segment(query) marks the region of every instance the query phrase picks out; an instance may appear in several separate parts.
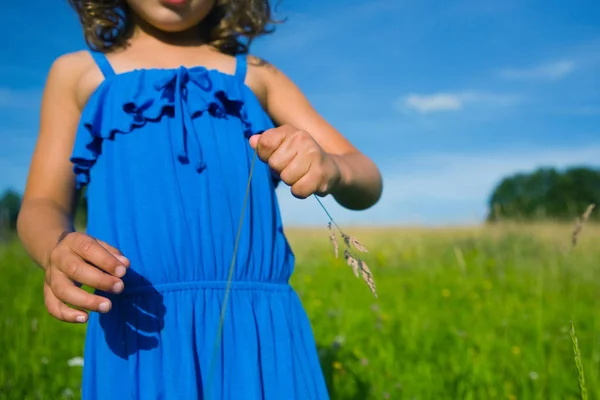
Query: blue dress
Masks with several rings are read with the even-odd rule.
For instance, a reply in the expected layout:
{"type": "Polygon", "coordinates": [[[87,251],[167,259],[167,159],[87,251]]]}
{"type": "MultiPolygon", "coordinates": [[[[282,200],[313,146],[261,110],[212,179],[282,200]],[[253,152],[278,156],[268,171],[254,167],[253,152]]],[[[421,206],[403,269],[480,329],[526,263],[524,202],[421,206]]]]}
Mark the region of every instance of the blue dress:
{"type": "Polygon", "coordinates": [[[145,69],[116,74],[103,54],[93,52],[93,57],[106,78],[91,96],[82,114],[72,155],[78,188],[87,187],[88,217],[87,233],[120,249],[132,264],[124,279],[125,291],[118,295],[102,293],[112,299],[113,309],[107,314],[91,313],[87,329],[82,392],[84,399],[249,399],[328,399],[328,395],[309,322],[298,297],[289,284],[295,261],[283,231],[275,190],[276,182],[266,164],[256,160],[221,332],[219,325],[239,221],[254,153],[247,138],[274,126],[245,81],[247,57],[238,55],[235,76],[207,68],[145,69]]]}

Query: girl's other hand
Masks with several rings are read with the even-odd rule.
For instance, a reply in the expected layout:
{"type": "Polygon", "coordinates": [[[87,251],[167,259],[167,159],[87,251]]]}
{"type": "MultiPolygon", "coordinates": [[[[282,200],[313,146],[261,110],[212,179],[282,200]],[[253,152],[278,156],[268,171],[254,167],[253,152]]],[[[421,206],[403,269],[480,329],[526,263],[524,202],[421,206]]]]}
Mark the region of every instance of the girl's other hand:
{"type": "Polygon", "coordinates": [[[274,66],[251,55],[247,81],[249,86],[258,93],[261,104],[271,119],[279,128],[269,130],[260,135],[250,139],[250,144],[258,150],[258,155],[279,173],[284,182],[292,186],[292,193],[297,197],[304,198],[313,193],[318,195],[329,194],[343,207],[353,210],[364,210],[374,205],[380,198],[382,191],[382,181],[380,172],[372,160],[362,153],[333,126],[318,113],[295,83],[274,66]]]}
{"type": "Polygon", "coordinates": [[[290,186],[292,194],[298,198],[304,199],[313,194],[324,196],[335,191],[342,179],[341,169],[335,159],[336,156],[325,152],[309,133],[289,125],[284,125],[276,128],[270,129],[259,135],[255,135],[250,138],[250,146],[256,150],[259,158],[264,162],[268,163],[271,169],[280,176],[281,180],[290,186]]]}
{"type": "Polygon", "coordinates": [[[109,312],[112,304],[107,298],[89,293],[79,287],[82,284],[105,292],[120,293],[124,288],[123,282],[120,278],[125,275],[130,262],[116,248],[82,233],[74,232],[65,234],[50,254],[45,271],[45,277],[44,290],[45,304],[50,314],[60,320],[68,322],[87,322],[87,313],[81,310],[97,311],[103,313],[109,312]],[[66,304],[82,309],[77,311],[66,304]]]}

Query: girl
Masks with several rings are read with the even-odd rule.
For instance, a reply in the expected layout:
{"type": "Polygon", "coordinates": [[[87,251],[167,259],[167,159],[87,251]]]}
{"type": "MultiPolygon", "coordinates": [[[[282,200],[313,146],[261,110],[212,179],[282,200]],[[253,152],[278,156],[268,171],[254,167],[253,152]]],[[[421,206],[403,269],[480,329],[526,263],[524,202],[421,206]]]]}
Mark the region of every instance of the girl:
{"type": "Polygon", "coordinates": [[[20,237],[34,260],[45,270],[44,302],[51,315],[66,322],[88,322],[82,392],[85,399],[324,399],[328,398],[310,326],[300,301],[288,283],[295,260],[284,236],[274,188],[279,179],[289,186],[296,197],[331,194],[344,207],[359,210],[375,205],[381,194],[381,178],[376,166],[315,112],[295,85],[276,68],[246,53],[252,39],[267,32],[271,17],[267,0],[70,0],[82,22],[85,38],[91,50],[61,56],[51,66],[42,102],[39,139],[34,154],[18,225],[20,237]],[[86,187],[89,214],[86,234],[73,231],[72,217],[76,190],[86,187]],[[93,294],[80,288],[81,284],[97,289],[93,294]]]}

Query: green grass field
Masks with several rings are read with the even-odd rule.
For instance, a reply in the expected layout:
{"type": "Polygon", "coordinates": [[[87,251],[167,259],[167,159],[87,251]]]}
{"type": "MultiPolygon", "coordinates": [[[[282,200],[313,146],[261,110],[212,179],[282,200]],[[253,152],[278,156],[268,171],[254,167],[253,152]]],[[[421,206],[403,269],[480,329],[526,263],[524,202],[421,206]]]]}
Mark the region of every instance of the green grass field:
{"type": "MultiPolygon", "coordinates": [[[[582,398],[569,328],[572,319],[578,338],[588,394],[592,399],[600,397],[600,321],[598,317],[600,285],[600,227],[588,226],[583,229],[578,246],[571,250],[571,225],[542,225],[462,228],[458,229],[347,229],[371,250],[363,257],[373,271],[379,294],[377,302],[364,283],[356,278],[342,259],[335,260],[326,229],[305,231],[289,230],[288,234],[298,260],[292,283],[301,296],[312,323],[332,399],[575,399],[582,398]]],[[[73,364],[73,359],[82,356],[85,327],[61,323],[46,315],[41,288],[43,273],[31,263],[19,245],[15,242],[0,246],[0,399],[56,399],[79,398],[81,367],[73,364]]]]}

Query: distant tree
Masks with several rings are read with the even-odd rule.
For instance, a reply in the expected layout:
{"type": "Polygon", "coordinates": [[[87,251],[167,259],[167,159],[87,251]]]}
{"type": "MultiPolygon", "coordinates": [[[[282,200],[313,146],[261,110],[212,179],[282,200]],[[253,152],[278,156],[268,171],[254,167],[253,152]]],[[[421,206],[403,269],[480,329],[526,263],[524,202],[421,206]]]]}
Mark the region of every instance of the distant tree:
{"type": "MultiPolygon", "coordinates": [[[[10,190],[6,190],[0,198],[0,231],[5,230],[15,230],[18,215],[21,205],[22,198],[17,192],[10,190]]],[[[80,191],[77,193],[76,206],[75,223],[78,228],[83,228],[87,223],[87,201],[85,195],[85,191],[80,191]]]]}
{"type": "MultiPolygon", "coordinates": [[[[541,219],[570,220],[582,214],[591,202],[600,206],[600,170],[584,167],[573,167],[561,172],[553,168],[541,168],[530,173],[520,173],[504,178],[493,191],[489,201],[489,207],[488,222],[503,219],[534,220],[541,219]]],[[[592,213],[591,219],[598,219],[598,213],[592,213]]]]}
{"type": "Polygon", "coordinates": [[[87,199],[85,194],[85,190],[77,192],[77,200],[76,211],[74,221],[75,219],[75,224],[77,228],[82,228],[86,226],[87,222],[88,207],[87,206],[87,199]]]}
{"type": "Polygon", "coordinates": [[[21,204],[21,197],[17,192],[10,190],[6,190],[0,199],[0,230],[4,229],[15,230],[18,215],[21,204]]]}

